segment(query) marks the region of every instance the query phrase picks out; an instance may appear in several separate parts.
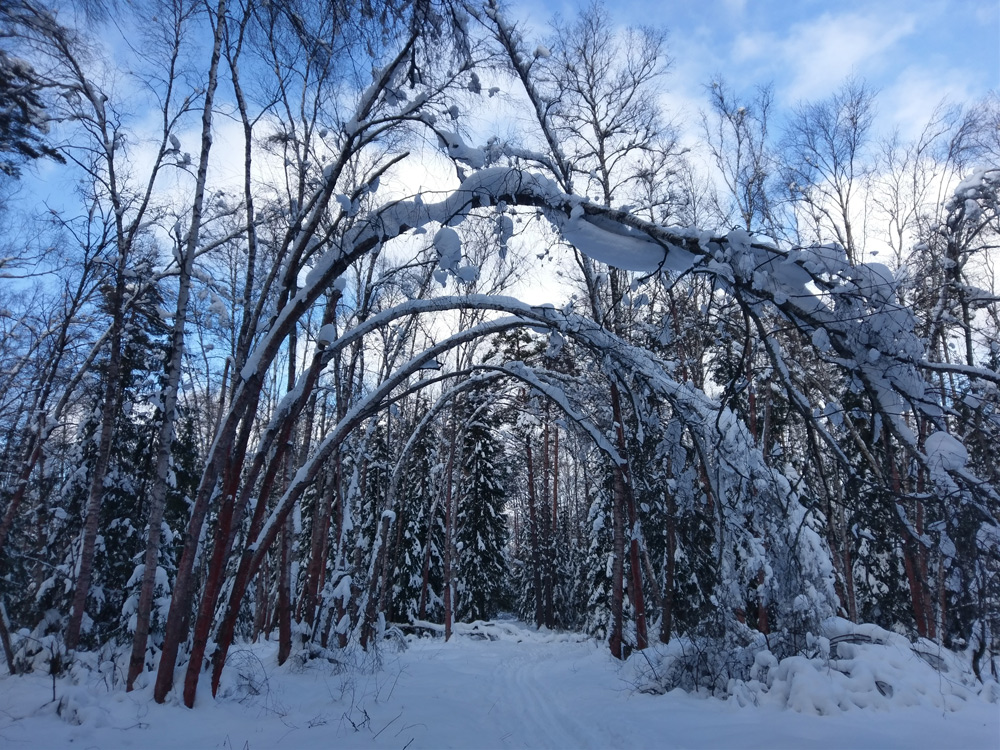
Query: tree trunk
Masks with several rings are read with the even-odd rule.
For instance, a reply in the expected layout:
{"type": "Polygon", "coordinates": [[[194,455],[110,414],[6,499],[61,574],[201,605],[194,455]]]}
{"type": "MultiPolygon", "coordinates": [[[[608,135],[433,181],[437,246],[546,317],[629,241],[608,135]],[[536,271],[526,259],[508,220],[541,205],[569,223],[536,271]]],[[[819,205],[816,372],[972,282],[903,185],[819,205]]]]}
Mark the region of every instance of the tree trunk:
{"type": "MultiPolygon", "coordinates": [[[[236,624],[243,595],[254,572],[251,566],[253,555],[253,546],[262,528],[268,500],[279,471],[285,459],[284,449],[288,446],[288,438],[292,425],[289,419],[283,429],[282,438],[264,476],[254,509],[247,541],[238,565],[225,615],[216,636],[217,647],[213,660],[212,693],[216,694],[223,667],[235,634],[236,624]]],[[[206,637],[219,588],[209,578],[198,619],[204,621],[206,637]]],[[[264,608],[265,597],[258,599],[258,608],[264,608]]],[[[201,639],[196,637],[196,647],[201,643],[201,639]]],[[[216,569],[221,571],[221,566],[216,569]]]]}
{"type": "Polygon", "coordinates": [[[291,569],[292,539],[292,518],[290,513],[282,525],[280,545],[280,556],[277,599],[277,614],[279,637],[279,645],[277,659],[279,666],[284,664],[291,652],[292,641],[291,624],[291,569]]]}
{"type": "Polygon", "coordinates": [[[333,486],[327,487],[319,494],[317,512],[314,518],[310,539],[310,552],[305,585],[298,606],[298,617],[306,622],[311,628],[315,627],[318,614],[319,596],[324,582],[329,535],[330,535],[335,487],[339,480],[339,453],[337,459],[338,466],[334,470],[333,486]]]}
{"type": "Polygon", "coordinates": [[[636,649],[641,650],[648,646],[648,640],[640,558],[640,527],[628,463],[620,394],[617,384],[612,383],[611,388],[612,411],[615,420],[618,446],[623,462],[618,468],[617,474],[620,481],[615,484],[616,505],[624,508],[629,527],[629,551],[632,594],[636,620],[636,649]]]}
{"type": "MultiPolygon", "coordinates": [[[[226,0],[218,0],[216,8],[216,23],[202,117],[201,146],[190,230],[188,234],[185,263],[192,263],[199,237],[209,159],[212,143],[212,119],[215,94],[218,82],[218,70],[221,53],[222,36],[225,26],[226,0]]],[[[194,557],[196,540],[189,539],[184,551],[188,559],[185,567],[184,555],[178,569],[167,626],[165,630],[163,651],[154,689],[154,699],[161,704],[172,687],[177,651],[185,634],[189,613],[191,584],[190,577],[195,562],[194,557]]],[[[199,516],[195,510],[192,514],[200,532],[199,516]]],[[[133,655],[138,645],[134,641],[133,655]]],[[[178,313],[180,314],[180,300],[178,300],[178,313]]],[[[183,326],[179,331],[183,338],[183,326]]]]}
{"type": "Polygon", "coordinates": [[[458,427],[455,423],[455,411],[453,407],[452,414],[452,428],[450,442],[449,458],[446,471],[445,514],[445,529],[443,569],[443,594],[445,641],[449,640],[452,632],[453,618],[453,584],[452,569],[454,522],[454,497],[453,493],[454,471],[458,427]]]}
{"type": "Polygon", "coordinates": [[[8,667],[9,674],[13,676],[17,673],[7,622],[6,611],[2,601],[0,601],[0,644],[2,647],[8,667]]]}
{"type": "Polygon", "coordinates": [[[613,547],[612,552],[612,587],[611,610],[612,624],[609,644],[612,657],[619,659],[624,659],[623,644],[624,571],[624,553],[625,545],[624,522],[620,500],[624,493],[622,473],[617,467],[614,472],[614,489],[612,502],[613,547]]]}
{"type": "Polygon", "coordinates": [[[540,550],[533,463],[530,437],[526,437],[525,444],[527,471],[528,508],[529,516],[529,540],[531,545],[533,585],[535,604],[535,622],[537,628],[543,624],[543,603],[541,557],[540,550]]]}
{"type": "Polygon", "coordinates": [[[544,560],[543,593],[544,621],[545,626],[550,629],[554,626],[553,607],[556,554],[555,528],[551,523],[552,517],[548,512],[550,463],[550,450],[551,436],[549,406],[546,401],[543,427],[541,476],[542,474],[541,502],[537,512],[544,538],[544,560]]]}
{"type": "Polygon", "coordinates": [[[427,616],[427,606],[429,598],[429,588],[430,562],[432,553],[433,539],[433,513],[436,508],[436,502],[431,505],[428,523],[427,534],[424,549],[424,553],[422,565],[421,588],[418,610],[419,619],[426,620],[427,616]]]}
{"type": "MultiPolygon", "coordinates": [[[[391,519],[387,513],[382,515],[377,532],[378,548],[370,569],[370,575],[364,617],[361,630],[360,645],[365,651],[376,634],[376,627],[381,599],[381,585],[385,572],[385,568],[388,557],[388,544],[391,519]]],[[[448,635],[446,630],[446,641],[448,635]]]]}
{"type": "Polygon", "coordinates": [[[123,305],[125,289],[124,264],[126,251],[122,247],[118,266],[116,288],[112,301],[114,318],[110,343],[111,350],[107,369],[100,423],[98,429],[98,447],[85,508],[83,538],[80,561],[65,639],[67,651],[74,651],[78,644],[89,591],[96,550],[96,540],[100,524],[100,513],[104,492],[104,482],[109,464],[116,419],[120,409],[122,394],[120,387],[122,351],[123,305]]]}
{"type": "Polygon", "coordinates": [[[127,692],[133,689],[135,680],[143,670],[151,616],[166,500],[170,479],[170,461],[175,434],[177,401],[184,350],[184,329],[186,321],[192,271],[200,219],[201,200],[196,200],[189,237],[181,265],[177,303],[173,324],[170,354],[161,400],[163,405],[162,420],[158,435],[156,461],[156,474],[149,496],[150,505],[143,575],[136,614],[136,621],[126,686],[127,692]]]}
{"type": "Polygon", "coordinates": [[[668,514],[666,530],[666,569],[661,611],[660,642],[668,643],[672,634],[672,620],[675,584],[676,552],[676,505],[672,494],[668,494],[668,514]]]}
{"type": "MultiPolygon", "coordinates": [[[[280,549],[280,566],[278,583],[279,587],[277,605],[279,633],[278,665],[282,665],[290,655],[292,646],[292,595],[291,562],[296,546],[294,542],[293,512],[288,515],[282,526],[280,549]]],[[[288,342],[287,391],[291,392],[295,388],[296,374],[297,342],[296,326],[289,331],[288,342]]],[[[285,474],[283,486],[287,487],[291,481],[296,465],[294,440],[287,442],[285,461],[285,474]]],[[[294,295],[295,287],[294,281],[290,293],[294,295]]],[[[288,438],[292,437],[293,433],[289,432],[288,438]]],[[[299,402],[305,401],[300,397],[299,402]]]]}

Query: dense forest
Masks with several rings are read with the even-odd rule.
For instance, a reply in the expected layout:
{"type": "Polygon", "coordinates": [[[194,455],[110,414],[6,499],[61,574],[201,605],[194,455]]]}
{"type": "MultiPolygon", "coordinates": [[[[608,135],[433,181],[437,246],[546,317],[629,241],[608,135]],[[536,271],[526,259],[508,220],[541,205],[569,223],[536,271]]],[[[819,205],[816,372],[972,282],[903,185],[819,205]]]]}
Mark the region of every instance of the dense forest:
{"type": "Polygon", "coordinates": [[[875,130],[877,95],[862,79],[848,79],[834,95],[778,112],[769,86],[745,93],[711,80],[698,150],[687,147],[662,95],[670,74],[669,44],[660,29],[617,27],[598,4],[538,32],[520,27],[495,4],[457,0],[145,0],[114,4],[5,0],[0,9],[0,544],[0,634],[9,671],[58,670],[89,653],[118,663],[128,687],[155,680],[155,699],[216,689],[234,642],[266,636],[280,643],[278,659],[336,659],[340,649],[374,649],[401,627],[444,627],[512,611],[540,627],[579,630],[603,640],[616,658],[680,636],[700,645],[679,684],[720,690],[765,647],[781,657],[805,650],[825,617],[874,624],[967,653],[976,676],[985,677],[1000,649],[1000,301],[995,267],[1000,226],[1000,99],[939,108],[914,140],[875,130]],[[33,201],[27,172],[72,184],[58,203],[33,201]],[[526,304],[543,288],[553,304],[526,304]]]}

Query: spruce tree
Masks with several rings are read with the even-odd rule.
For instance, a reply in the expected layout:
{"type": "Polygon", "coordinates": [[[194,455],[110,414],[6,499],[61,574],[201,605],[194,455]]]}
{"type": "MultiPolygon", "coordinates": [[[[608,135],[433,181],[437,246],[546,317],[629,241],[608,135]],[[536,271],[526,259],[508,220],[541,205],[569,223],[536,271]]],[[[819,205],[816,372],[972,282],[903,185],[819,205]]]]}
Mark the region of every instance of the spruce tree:
{"type": "Polygon", "coordinates": [[[504,552],[507,542],[507,529],[504,511],[510,474],[501,437],[499,414],[488,406],[486,393],[472,393],[462,406],[469,419],[464,426],[461,470],[463,487],[457,512],[456,545],[459,552],[457,578],[458,605],[457,609],[458,619],[467,621],[488,619],[494,616],[501,606],[507,569],[504,552]]]}
{"type": "Polygon", "coordinates": [[[591,486],[588,498],[590,505],[587,520],[588,546],[586,559],[583,564],[582,599],[584,603],[582,630],[600,640],[606,640],[610,631],[612,556],[611,481],[610,471],[605,471],[605,481],[591,486]]]}
{"type": "MultiPolygon", "coordinates": [[[[428,538],[429,521],[434,502],[435,470],[437,456],[433,430],[425,429],[416,439],[407,459],[397,491],[396,502],[401,538],[393,570],[393,586],[390,603],[390,618],[397,622],[411,622],[420,618],[420,605],[428,538]]],[[[428,575],[440,569],[439,555],[431,554],[426,561],[428,575]]],[[[432,542],[432,552],[440,548],[432,542]]]]}

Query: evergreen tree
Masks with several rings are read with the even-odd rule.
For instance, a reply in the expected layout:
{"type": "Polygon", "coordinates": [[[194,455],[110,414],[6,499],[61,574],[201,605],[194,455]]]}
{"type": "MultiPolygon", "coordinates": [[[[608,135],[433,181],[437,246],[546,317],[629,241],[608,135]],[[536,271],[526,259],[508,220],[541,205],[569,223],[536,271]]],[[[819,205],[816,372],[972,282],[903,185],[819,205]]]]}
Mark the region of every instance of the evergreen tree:
{"type": "MultiPolygon", "coordinates": [[[[156,432],[160,413],[148,405],[158,391],[159,378],[162,374],[161,345],[165,327],[155,310],[162,300],[156,287],[146,287],[143,296],[132,306],[125,322],[119,384],[114,390],[119,395],[109,463],[100,510],[100,522],[83,631],[86,642],[92,645],[127,639],[131,608],[129,594],[136,581],[136,566],[145,543],[145,501],[153,474],[154,443],[148,437],[156,432]]],[[[53,500],[55,504],[46,511],[53,521],[48,532],[47,544],[70,551],[42,582],[36,592],[37,619],[51,606],[61,611],[69,611],[70,582],[74,578],[80,547],[80,536],[93,463],[96,455],[100,420],[99,395],[105,385],[95,379],[88,390],[91,411],[80,427],[72,461],[76,468],[53,500]]],[[[96,368],[102,379],[108,377],[103,363],[96,368]]]]}
{"type": "Polygon", "coordinates": [[[612,551],[613,547],[611,510],[612,496],[610,470],[602,466],[596,475],[604,474],[604,481],[591,486],[588,498],[590,504],[587,519],[588,547],[582,573],[582,600],[584,604],[582,627],[583,631],[602,641],[606,640],[610,631],[610,613],[612,593],[612,551]]]}
{"type": "Polygon", "coordinates": [[[507,570],[504,552],[507,542],[507,530],[504,512],[510,473],[501,436],[499,415],[489,408],[486,393],[475,392],[463,402],[463,411],[470,416],[464,425],[461,476],[462,486],[457,513],[456,544],[459,553],[457,576],[457,615],[460,620],[484,620],[493,617],[501,606],[507,570]]]}
{"type": "Polygon", "coordinates": [[[425,561],[429,580],[439,575],[441,564],[439,551],[440,544],[432,540],[428,551],[431,512],[434,505],[437,456],[433,430],[428,427],[418,436],[409,454],[397,492],[397,517],[401,538],[394,562],[390,608],[391,620],[399,622],[410,622],[420,618],[421,593],[424,587],[425,561]]]}
{"type": "MultiPolygon", "coordinates": [[[[65,164],[65,158],[47,141],[48,121],[41,95],[42,86],[33,68],[24,61],[11,56],[4,50],[0,48],[0,100],[5,103],[0,109],[0,174],[16,177],[20,174],[19,166],[21,162],[46,156],[65,164]]],[[[0,37],[4,36],[6,21],[5,14],[0,10],[0,37]]]]}

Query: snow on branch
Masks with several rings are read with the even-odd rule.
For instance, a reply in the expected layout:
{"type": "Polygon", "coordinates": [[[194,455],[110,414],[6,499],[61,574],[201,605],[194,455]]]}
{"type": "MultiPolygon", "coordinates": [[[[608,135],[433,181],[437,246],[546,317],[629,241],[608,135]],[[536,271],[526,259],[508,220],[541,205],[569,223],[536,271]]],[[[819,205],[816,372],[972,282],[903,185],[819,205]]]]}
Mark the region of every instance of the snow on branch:
{"type": "Polygon", "coordinates": [[[465,179],[461,186],[440,202],[402,201],[381,210],[376,223],[360,229],[356,242],[378,232],[382,241],[408,229],[432,222],[453,224],[475,209],[499,203],[535,206],[561,233],[563,238],[586,256],[615,267],[636,272],[681,274],[691,272],[710,275],[720,287],[741,298],[755,316],[764,304],[826,348],[827,360],[842,367],[868,395],[902,442],[915,450],[917,439],[901,415],[913,408],[936,420],[942,416],[941,408],[927,392],[918,365],[923,359],[924,345],[916,334],[913,314],[897,300],[894,274],[880,264],[851,265],[842,247],[831,245],[781,250],[738,229],[720,237],[689,228],[668,227],[649,222],[624,211],[602,206],[562,192],[551,179],[519,169],[496,167],[481,170],[465,179]]]}

